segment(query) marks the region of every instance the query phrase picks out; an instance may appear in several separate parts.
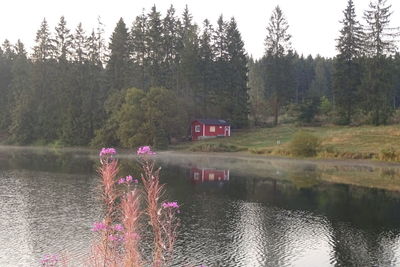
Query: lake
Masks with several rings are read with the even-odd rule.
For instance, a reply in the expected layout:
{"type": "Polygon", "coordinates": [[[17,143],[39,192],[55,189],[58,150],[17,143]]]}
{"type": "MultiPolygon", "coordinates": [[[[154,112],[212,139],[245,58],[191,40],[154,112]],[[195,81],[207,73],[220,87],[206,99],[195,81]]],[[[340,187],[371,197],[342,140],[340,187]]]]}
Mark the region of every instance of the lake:
{"type": "MultiPolygon", "coordinates": [[[[160,153],[157,157],[157,163],[162,167],[161,178],[167,185],[167,198],[181,203],[181,224],[174,266],[197,266],[201,264],[209,266],[400,266],[400,167],[396,165],[351,162],[291,160],[251,157],[198,154],[160,153]]],[[[72,259],[77,259],[73,266],[79,266],[85,258],[94,235],[90,230],[93,222],[101,220],[101,205],[98,194],[99,182],[96,172],[98,164],[97,151],[65,149],[60,150],[1,147],[0,155],[0,266],[40,266],[39,261],[44,254],[63,254],[72,259]]],[[[138,169],[133,155],[121,154],[121,175],[131,174],[138,177],[138,169]]]]}

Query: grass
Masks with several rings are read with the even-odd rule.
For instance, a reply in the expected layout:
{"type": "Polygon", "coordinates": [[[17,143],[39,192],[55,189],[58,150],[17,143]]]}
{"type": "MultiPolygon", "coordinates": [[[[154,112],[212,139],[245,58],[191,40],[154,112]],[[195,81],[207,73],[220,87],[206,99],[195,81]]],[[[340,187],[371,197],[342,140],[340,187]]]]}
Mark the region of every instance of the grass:
{"type": "Polygon", "coordinates": [[[400,125],[382,126],[377,127],[373,126],[361,126],[357,127],[343,126],[300,127],[289,125],[284,125],[273,128],[252,129],[233,132],[231,137],[205,140],[193,142],[188,142],[177,145],[172,149],[181,150],[212,152],[224,152],[223,149],[214,150],[200,149],[199,148],[209,147],[228,148],[225,152],[247,151],[249,153],[264,155],[293,156],[290,151],[289,146],[291,140],[294,134],[300,130],[308,132],[317,137],[321,140],[321,145],[316,157],[321,158],[362,159],[374,159],[388,161],[400,161],[400,125]]]}

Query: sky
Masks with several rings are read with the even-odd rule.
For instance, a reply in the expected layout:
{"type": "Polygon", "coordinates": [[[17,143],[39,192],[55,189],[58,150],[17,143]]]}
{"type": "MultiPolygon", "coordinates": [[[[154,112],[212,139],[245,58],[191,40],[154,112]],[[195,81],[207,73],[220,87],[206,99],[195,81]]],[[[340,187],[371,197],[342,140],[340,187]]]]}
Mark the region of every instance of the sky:
{"type": "MultiPolygon", "coordinates": [[[[143,0],[45,0],[21,0],[17,1],[9,0],[2,0],[0,4],[0,42],[7,38],[14,44],[19,38],[30,51],[34,44],[34,38],[42,20],[46,18],[52,31],[57,24],[60,17],[64,15],[70,29],[74,29],[78,23],[82,22],[87,32],[96,27],[99,15],[105,27],[106,36],[108,40],[120,16],[130,28],[135,17],[141,13],[144,8],[147,13],[154,3],[164,17],[169,6],[173,4],[178,14],[182,13],[183,9],[187,4],[196,24],[202,25],[203,20],[208,18],[214,26],[221,13],[227,21],[233,15],[237,21],[239,29],[242,35],[247,53],[255,58],[259,58],[265,53],[264,40],[267,34],[266,29],[271,14],[275,6],[279,5],[283,11],[289,24],[289,32],[292,36],[292,46],[300,54],[306,55],[310,54],[314,56],[318,54],[329,58],[336,54],[335,45],[341,26],[339,22],[343,17],[342,11],[346,8],[347,0],[250,0],[243,1],[237,0],[155,0],[151,1],[143,0]]],[[[391,25],[395,27],[400,26],[400,0],[387,0],[392,6],[393,13],[391,25]]],[[[354,0],[358,19],[363,22],[362,15],[363,11],[368,8],[369,0],[354,0]]]]}

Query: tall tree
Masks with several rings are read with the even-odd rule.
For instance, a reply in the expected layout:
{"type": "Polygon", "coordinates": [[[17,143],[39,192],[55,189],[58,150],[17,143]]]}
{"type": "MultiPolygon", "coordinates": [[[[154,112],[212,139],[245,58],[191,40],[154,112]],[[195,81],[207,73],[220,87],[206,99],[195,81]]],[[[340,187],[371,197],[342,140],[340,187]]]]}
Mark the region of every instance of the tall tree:
{"type": "Polygon", "coordinates": [[[87,37],[83,28],[82,23],[79,23],[75,31],[75,33],[73,39],[73,53],[74,61],[80,64],[84,63],[87,59],[88,53],[88,44],[87,37]]]}
{"type": "Polygon", "coordinates": [[[268,76],[265,81],[266,89],[271,95],[274,117],[274,125],[278,125],[278,117],[281,106],[288,100],[293,83],[293,72],[292,67],[293,55],[290,40],[291,36],[288,32],[289,26],[283,13],[279,6],[277,6],[272,13],[267,29],[268,34],[265,40],[266,52],[266,72],[268,76]]]}
{"type": "Polygon", "coordinates": [[[69,59],[72,53],[73,36],[72,35],[67,27],[67,23],[64,17],[65,16],[62,16],[59,21],[58,25],[55,29],[56,35],[54,41],[56,57],[59,61],[65,61],[69,59]]]}
{"type": "Polygon", "coordinates": [[[167,12],[167,13],[162,22],[163,36],[163,48],[162,46],[164,61],[163,59],[162,65],[163,83],[166,88],[171,89],[175,89],[177,84],[177,71],[179,60],[179,54],[178,52],[181,45],[181,40],[179,35],[181,26],[180,21],[176,16],[174,7],[171,5],[167,12]]]}
{"type": "Polygon", "coordinates": [[[227,55],[229,63],[229,86],[231,103],[225,108],[229,111],[230,119],[234,127],[241,128],[248,126],[248,116],[249,112],[248,105],[249,98],[248,93],[249,90],[248,85],[248,66],[247,55],[244,48],[244,44],[235,19],[231,18],[227,28],[227,55]]]}
{"type": "Polygon", "coordinates": [[[370,2],[369,9],[365,11],[364,15],[366,22],[366,44],[367,58],[365,62],[366,69],[360,87],[363,104],[363,109],[365,113],[369,114],[372,123],[378,125],[387,123],[393,110],[392,100],[393,98],[393,87],[392,72],[390,69],[390,58],[394,53],[396,48],[394,39],[398,34],[398,28],[394,28],[390,27],[391,5],[387,5],[386,0],[379,0],[376,2],[370,2]]]}
{"type": "Polygon", "coordinates": [[[136,79],[135,85],[139,88],[143,90],[147,90],[149,86],[148,67],[149,62],[148,57],[148,47],[147,22],[147,18],[143,11],[141,15],[137,16],[133,24],[130,35],[130,47],[131,56],[134,67],[134,71],[136,79]]]}
{"type": "Polygon", "coordinates": [[[129,57],[129,37],[127,28],[124,20],[120,18],[113,33],[109,44],[109,48],[110,52],[109,59],[107,63],[107,74],[109,89],[112,92],[121,90],[126,89],[129,85],[130,74],[129,67],[130,58],[129,57]]]}
{"type": "Polygon", "coordinates": [[[150,13],[148,15],[147,27],[148,27],[147,31],[148,37],[148,55],[149,63],[150,83],[152,87],[156,87],[162,85],[163,78],[161,70],[161,65],[163,60],[162,53],[163,40],[162,35],[162,29],[161,14],[157,10],[155,4],[151,9],[150,13]]]}
{"type": "Polygon", "coordinates": [[[360,84],[361,75],[360,60],[363,53],[363,41],[365,38],[362,27],[357,20],[353,0],[348,0],[347,6],[343,13],[345,18],[341,21],[342,27],[338,40],[337,47],[338,53],[334,67],[334,81],[333,86],[334,90],[335,102],[339,117],[339,122],[342,124],[349,124],[357,107],[358,99],[357,90],[360,84]]]}
{"type": "Polygon", "coordinates": [[[10,134],[10,140],[15,143],[20,144],[27,144],[34,141],[34,137],[33,132],[35,119],[32,110],[34,110],[33,101],[33,94],[31,80],[31,64],[28,59],[22,42],[18,41],[16,48],[16,58],[12,68],[12,78],[11,87],[13,94],[12,102],[13,104],[10,110],[11,116],[11,122],[8,130],[10,134]]]}
{"type": "MultiPolygon", "coordinates": [[[[189,11],[188,6],[186,6],[182,15],[182,26],[180,30],[181,45],[179,51],[180,58],[179,73],[179,91],[183,96],[187,98],[187,101],[194,97],[196,102],[199,100],[198,96],[200,79],[199,70],[199,59],[198,52],[199,46],[198,37],[197,33],[198,27],[193,21],[192,15],[189,11]]],[[[194,110],[194,112],[198,114],[199,111],[194,110]]]]}
{"type": "Polygon", "coordinates": [[[14,48],[8,40],[5,40],[2,46],[2,51],[4,51],[0,56],[0,95],[1,93],[0,102],[0,131],[6,131],[10,123],[10,107],[12,103],[10,101],[12,97],[12,92],[10,87],[12,79],[12,72],[11,72],[14,59],[15,59],[15,53],[14,48]]]}

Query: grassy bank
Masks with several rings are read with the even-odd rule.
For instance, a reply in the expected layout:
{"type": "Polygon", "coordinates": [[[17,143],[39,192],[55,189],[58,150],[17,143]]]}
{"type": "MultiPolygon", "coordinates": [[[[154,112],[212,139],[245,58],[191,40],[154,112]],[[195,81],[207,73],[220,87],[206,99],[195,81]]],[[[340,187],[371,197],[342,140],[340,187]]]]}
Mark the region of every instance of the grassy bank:
{"type": "Polygon", "coordinates": [[[350,127],[346,126],[301,127],[289,126],[281,126],[273,128],[254,129],[242,131],[234,132],[231,137],[205,140],[201,141],[183,143],[174,147],[173,149],[201,152],[235,152],[240,151],[255,154],[293,157],[293,153],[291,152],[290,143],[294,135],[299,131],[304,131],[318,137],[320,141],[320,145],[317,150],[315,157],[320,158],[359,159],[371,159],[389,161],[400,161],[400,126],[397,125],[393,126],[381,126],[377,127],[371,126],[350,127]]]}

